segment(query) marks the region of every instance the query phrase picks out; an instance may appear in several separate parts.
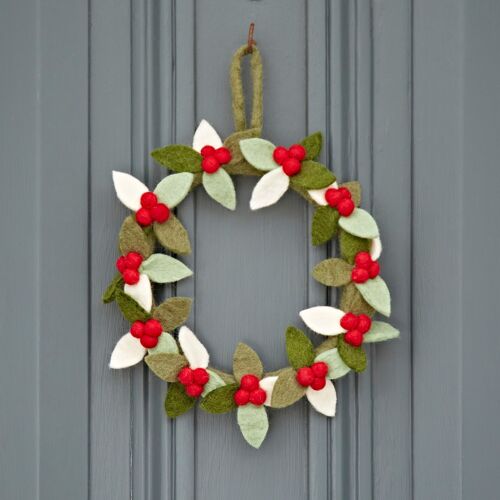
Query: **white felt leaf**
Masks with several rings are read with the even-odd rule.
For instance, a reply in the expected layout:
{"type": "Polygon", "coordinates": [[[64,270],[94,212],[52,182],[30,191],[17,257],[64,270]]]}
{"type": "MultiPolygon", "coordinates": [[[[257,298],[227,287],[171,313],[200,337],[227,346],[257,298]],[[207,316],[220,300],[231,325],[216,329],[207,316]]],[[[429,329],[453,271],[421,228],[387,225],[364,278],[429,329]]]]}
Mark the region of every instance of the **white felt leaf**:
{"type": "Polygon", "coordinates": [[[340,356],[337,348],[334,348],[321,353],[315,358],[314,362],[318,362],[320,361],[324,362],[328,365],[329,369],[328,378],[332,379],[336,379],[340,378],[349,372],[350,368],[346,365],[340,356]]]}
{"type": "Polygon", "coordinates": [[[204,146],[209,145],[216,149],[222,147],[222,141],[218,134],[212,126],[204,119],[202,119],[195,132],[193,139],[193,147],[196,151],[200,152],[204,146]]]}
{"type": "Polygon", "coordinates": [[[259,448],[266,436],[269,426],[267,412],[263,406],[255,406],[252,404],[237,407],[237,421],[243,436],[248,443],[255,448],[259,448]]]}
{"type": "Polygon", "coordinates": [[[258,181],[253,190],[250,202],[250,209],[255,210],[275,204],[282,197],[289,187],[289,178],[280,167],[267,173],[258,181]]]}
{"type": "Polygon", "coordinates": [[[356,207],[350,216],[346,217],[341,216],[339,219],[339,225],[347,232],[351,234],[363,238],[372,239],[379,236],[379,230],[376,222],[370,214],[364,210],[356,207]]]}
{"type": "Polygon", "coordinates": [[[185,326],[181,326],[179,333],[179,343],[184,354],[188,361],[191,368],[207,368],[209,363],[209,355],[206,349],[191,330],[185,326]]]}
{"type": "Polygon", "coordinates": [[[373,321],[370,330],[363,337],[363,343],[368,343],[385,341],[393,339],[399,337],[400,333],[396,328],[387,323],[378,321],[373,321]]]}
{"type": "Polygon", "coordinates": [[[311,198],[319,205],[324,206],[328,205],[328,204],[325,198],[325,194],[328,189],[333,188],[337,189],[339,185],[335,182],[325,188],[313,190],[309,190],[308,193],[311,198]]]}
{"type": "Polygon", "coordinates": [[[149,277],[145,274],[140,274],[140,278],[138,283],[134,285],[124,284],[124,292],[135,300],[142,308],[148,312],[151,312],[153,298],[151,284],[149,277]]]}
{"type": "Polygon", "coordinates": [[[270,376],[264,378],[259,382],[260,388],[262,388],[266,393],[266,399],[264,403],[264,405],[269,406],[271,406],[272,393],[274,388],[274,386],[278,378],[277,376],[270,376]]]}
{"type": "Polygon", "coordinates": [[[109,367],[113,369],[119,369],[129,367],[134,365],[141,361],[146,353],[146,349],[143,347],[138,339],[132,336],[130,332],[121,337],[121,338],[117,343],[112,353],[110,360],[109,367]]]}
{"type": "Polygon", "coordinates": [[[180,173],[169,175],[162,180],[156,187],[154,191],[160,202],[164,203],[170,208],[175,208],[188,194],[194,178],[194,174],[187,172],[180,173]]]}
{"type": "Polygon", "coordinates": [[[233,182],[229,174],[224,169],[220,168],[215,173],[211,174],[204,172],[202,178],[202,182],[206,192],[213,199],[229,210],[234,210],[236,207],[236,195],[233,182]]]}
{"type": "Polygon", "coordinates": [[[192,275],[192,271],[184,264],[180,261],[172,257],[162,254],[153,254],[140,265],[140,272],[146,274],[153,282],[160,283],[170,283],[178,281],[192,275]]]}
{"type": "Polygon", "coordinates": [[[368,280],[364,283],[355,283],[356,287],[363,297],[365,301],[377,311],[386,316],[389,317],[391,313],[391,299],[389,290],[384,280],[379,276],[368,280]]]}
{"type": "Polygon", "coordinates": [[[210,392],[216,389],[225,385],[226,385],[222,378],[215,372],[211,370],[207,370],[207,371],[209,375],[209,381],[205,384],[203,392],[201,396],[204,397],[210,392]]]}
{"type": "Polygon", "coordinates": [[[148,354],[171,353],[177,353],[179,352],[177,344],[175,340],[172,335],[166,332],[162,332],[162,333],[158,339],[158,344],[154,348],[148,349],[148,354]]]}
{"type": "Polygon", "coordinates": [[[113,171],[112,176],[115,190],[118,198],[126,207],[135,212],[141,208],[140,199],[143,194],[150,190],[140,181],[131,175],[123,172],[113,171]]]}
{"type": "Polygon", "coordinates": [[[239,144],[241,152],[247,161],[254,167],[260,170],[269,171],[280,167],[273,159],[273,154],[276,146],[270,142],[266,140],[258,138],[242,139],[239,144]]]}
{"type": "Polygon", "coordinates": [[[340,321],[345,314],[342,310],[333,307],[325,306],[316,306],[302,311],[299,313],[302,319],[310,329],[317,333],[324,335],[331,336],[337,335],[345,332],[346,330],[341,327],[340,321]]]}
{"type": "Polygon", "coordinates": [[[382,252],[382,245],[380,237],[376,237],[371,240],[369,253],[371,257],[374,261],[378,260],[382,252]]]}
{"type": "Polygon", "coordinates": [[[306,391],[306,396],[313,408],[320,413],[326,416],[332,417],[335,416],[337,399],[335,387],[331,381],[327,380],[324,388],[318,391],[314,390],[309,386],[306,391]]]}

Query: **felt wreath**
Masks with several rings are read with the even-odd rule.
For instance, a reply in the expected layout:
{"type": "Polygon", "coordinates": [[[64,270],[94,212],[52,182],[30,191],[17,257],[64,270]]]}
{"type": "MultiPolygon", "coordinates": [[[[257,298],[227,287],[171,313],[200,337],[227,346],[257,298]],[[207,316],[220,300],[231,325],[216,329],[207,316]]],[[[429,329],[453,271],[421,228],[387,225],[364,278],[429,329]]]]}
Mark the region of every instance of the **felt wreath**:
{"type": "Polygon", "coordinates": [[[192,146],[172,145],[152,151],[152,158],[171,171],[152,191],[139,180],[126,173],[112,172],[117,198],[132,212],[123,222],[119,235],[120,256],[116,262],[118,272],[103,295],[103,302],[116,302],[130,326],[129,331],[119,339],[111,355],[110,367],[116,369],[130,367],[143,359],[155,375],[169,384],[164,407],[170,418],[178,417],[199,403],[200,409],[210,413],[219,414],[236,410],[238,423],[245,440],[257,449],[263,442],[269,427],[266,407],[276,409],[288,407],[305,396],[315,410],[331,418],[335,415],[337,398],[333,381],[352,371],[361,373],[367,366],[364,344],[397,338],[400,333],[386,322],[372,320],[374,313],[390,316],[390,292],[380,273],[378,259],[382,250],[377,223],[369,213],[360,208],[361,188],[357,181],[339,184],[334,174],[317,160],[322,146],[322,135],[318,132],[287,148],[260,138],[262,122],[262,65],[258,49],[244,46],[235,53],[231,66],[231,83],[236,131],[223,141],[208,121],[202,120],[193,137],[192,146]],[[191,247],[188,233],[173,211],[191,191],[201,186],[214,201],[231,210],[236,208],[236,195],[232,178],[235,174],[260,177],[253,190],[249,206],[255,210],[277,203],[288,189],[293,189],[315,208],[312,225],[312,245],[322,245],[337,237],[340,257],[323,260],[313,268],[313,278],[327,286],[341,288],[339,307],[315,306],[299,312],[301,319],[314,332],[327,338],[316,347],[302,330],[290,325],[284,334],[289,366],[273,371],[265,371],[258,354],[246,344],[239,343],[234,353],[232,374],[210,366],[207,349],[187,326],[192,300],[186,297],[172,297],[157,305],[154,300],[153,283],[173,283],[192,276],[191,270],[177,258],[161,252],[158,248],[178,256],[190,253],[191,247]],[[241,75],[241,58],[250,52],[253,83],[253,109],[251,126],[247,129],[241,75]]]}

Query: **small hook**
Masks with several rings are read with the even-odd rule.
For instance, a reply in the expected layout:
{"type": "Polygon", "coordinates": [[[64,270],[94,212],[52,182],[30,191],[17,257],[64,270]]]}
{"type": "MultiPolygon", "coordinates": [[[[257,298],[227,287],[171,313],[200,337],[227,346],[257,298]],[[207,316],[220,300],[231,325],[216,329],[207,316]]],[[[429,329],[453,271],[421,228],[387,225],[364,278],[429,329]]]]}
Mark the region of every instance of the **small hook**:
{"type": "Polygon", "coordinates": [[[247,49],[249,53],[253,53],[253,45],[256,43],[253,37],[254,30],[255,26],[255,22],[251,22],[249,28],[248,32],[247,45],[247,49]]]}

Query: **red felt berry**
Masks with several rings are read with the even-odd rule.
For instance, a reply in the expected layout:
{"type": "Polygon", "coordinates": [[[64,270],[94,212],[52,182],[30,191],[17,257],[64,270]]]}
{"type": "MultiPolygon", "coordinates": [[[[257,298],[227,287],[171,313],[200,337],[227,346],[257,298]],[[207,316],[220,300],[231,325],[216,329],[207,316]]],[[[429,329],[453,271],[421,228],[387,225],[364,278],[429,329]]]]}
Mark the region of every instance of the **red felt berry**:
{"type": "Polygon", "coordinates": [[[359,321],[358,316],[350,312],[344,315],[340,321],[340,324],[342,328],[348,331],[351,330],[355,329],[358,325],[359,321]]]}
{"type": "Polygon", "coordinates": [[[300,161],[295,158],[288,158],[283,162],[282,167],[282,168],[284,172],[287,176],[293,176],[299,173],[301,169],[301,165],[300,161]]]}
{"type": "Polygon", "coordinates": [[[302,145],[298,144],[294,144],[288,149],[290,157],[294,158],[300,161],[304,160],[304,159],[306,155],[306,151],[305,149],[302,145]]]}
{"type": "Polygon", "coordinates": [[[356,283],[365,283],[369,278],[369,274],[367,270],[366,269],[358,268],[354,268],[351,273],[351,279],[356,283]]]}
{"type": "Polygon", "coordinates": [[[140,321],[135,321],[131,326],[130,332],[133,336],[137,338],[141,338],[144,333],[144,324],[140,321]]]}
{"type": "Polygon", "coordinates": [[[158,338],[156,337],[151,336],[147,335],[143,335],[140,339],[140,341],[143,346],[144,347],[148,349],[154,348],[158,343],[158,338]]]}
{"type": "Polygon", "coordinates": [[[288,159],[289,158],[289,154],[288,150],[284,147],[283,146],[280,146],[276,147],[273,153],[273,158],[276,163],[280,165],[282,165],[284,161],[288,159]]]}
{"type": "Polygon", "coordinates": [[[349,344],[355,347],[359,347],[362,343],[363,339],[363,335],[360,331],[356,329],[357,330],[352,330],[345,333],[344,337],[344,341],[349,344]]]}
{"type": "Polygon", "coordinates": [[[249,401],[250,397],[250,393],[246,390],[242,389],[238,389],[234,394],[233,399],[234,397],[234,401],[237,406],[241,406],[246,405],[249,401]]]}
{"type": "Polygon", "coordinates": [[[311,365],[311,368],[313,373],[316,378],[322,378],[326,377],[329,371],[329,369],[328,365],[324,362],[319,361],[321,362],[316,362],[311,365]]]}
{"type": "Polygon", "coordinates": [[[254,405],[259,406],[261,406],[265,402],[267,397],[266,393],[262,388],[258,388],[250,393],[249,401],[254,405]]]}
{"type": "Polygon", "coordinates": [[[146,192],[141,196],[140,201],[142,207],[146,209],[150,209],[155,206],[158,202],[157,196],[152,192],[146,192]]]}
{"type": "Polygon", "coordinates": [[[337,208],[337,209],[341,216],[346,217],[347,217],[353,213],[355,206],[353,201],[349,198],[344,198],[338,203],[337,208]]]}
{"type": "Polygon", "coordinates": [[[198,384],[193,383],[185,386],[185,391],[187,395],[193,398],[196,398],[200,396],[203,392],[203,386],[198,384]]]}
{"type": "Polygon", "coordinates": [[[135,215],[137,223],[141,225],[142,226],[146,226],[150,225],[153,221],[152,217],[148,209],[142,208],[140,208],[136,213],[135,215]]]}
{"type": "Polygon", "coordinates": [[[351,199],[352,196],[350,192],[347,188],[343,187],[340,187],[339,190],[338,190],[341,197],[341,199],[351,199]]]}
{"type": "Polygon", "coordinates": [[[159,337],[161,334],[163,329],[161,324],[158,320],[154,319],[150,319],[145,322],[144,327],[144,334],[147,335],[155,337],[159,337]]]}
{"type": "Polygon", "coordinates": [[[314,378],[310,385],[310,387],[314,390],[320,390],[324,388],[326,384],[326,379],[323,377],[318,377],[314,378]]]}
{"type": "Polygon", "coordinates": [[[240,383],[240,388],[241,388],[247,391],[251,391],[255,390],[259,388],[259,378],[252,374],[246,374],[241,378],[240,383]]]}
{"type": "Polygon", "coordinates": [[[202,159],[202,168],[206,173],[210,174],[214,173],[220,168],[220,164],[216,157],[214,156],[209,156],[202,159]]]}
{"type": "Polygon", "coordinates": [[[206,369],[202,368],[197,368],[193,370],[193,379],[196,384],[203,386],[207,383],[209,379],[209,375],[206,369]]]}
{"type": "Polygon", "coordinates": [[[314,376],[313,370],[309,367],[302,367],[297,371],[296,378],[297,382],[302,386],[307,387],[311,384],[315,377],[314,376]]]}
{"type": "Polygon", "coordinates": [[[128,268],[124,270],[122,274],[124,282],[129,285],[134,285],[138,283],[140,278],[140,275],[138,271],[134,269],[128,269],[128,268]]]}
{"type": "Polygon", "coordinates": [[[231,153],[229,149],[224,147],[219,147],[215,152],[215,157],[220,164],[226,164],[230,162],[232,158],[232,157],[231,153]]]}
{"type": "Polygon", "coordinates": [[[342,200],[342,197],[338,189],[334,188],[330,188],[326,190],[325,195],[325,199],[328,204],[332,207],[336,207],[338,203],[342,200]]]}
{"type": "Polygon", "coordinates": [[[123,272],[127,267],[127,261],[125,257],[123,256],[122,256],[118,258],[116,262],[116,267],[120,273],[124,273],[123,272]]]}
{"type": "Polygon", "coordinates": [[[368,270],[369,273],[369,277],[372,279],[378,276],[380,272],[380,266],[378,262],[376,260],[374,263],[373,261],[368,270]]]}
{"type": "Polygon", "coordinates": [[[142,255],[136,252],[129,252],[125,258],[127,264],[127,268],[131,269],[135,269],[137,270],[140,266],[143,260],[143,259],[142,255]]]}
{"type": "Polygon", "coordinates": [[[165,222],[169,219],[170,215],[170,211],[166,204],[160,203],[159,203],[151,209],[151,215],[154,221],[158,222],[159,223],[163,223],[165,222]]]}
{"type": "Polygon", "coordinates": [[[209,157],[210,156],[214,156],[216,151],[214,147],[210,145],[207,145],[203,147],[200,152],[203,158],[209,157]]]}
{"type": "Polygon", "coordinates": [[[178,380],[181,384],[186,385],[192,384],[194,380],[193,370],[190,367],[186,366],[181,369],[178,374],[177,377],[178,380]]]}
{"type": "Polygon", "coordinates": [[[369,331],[371,327],[372,322],[370,317],[364,314],[360,314],[358,317],[359,322],[357,328],[362,334],[363,334],[369,331]]]}
{"type": "Polygon", "coordinates": [[[356,267],[366,269],[368,270],[372,262],[372,258],[368,252],[358,252],[355,257],[354,262],[356,266],[356,267]]]}

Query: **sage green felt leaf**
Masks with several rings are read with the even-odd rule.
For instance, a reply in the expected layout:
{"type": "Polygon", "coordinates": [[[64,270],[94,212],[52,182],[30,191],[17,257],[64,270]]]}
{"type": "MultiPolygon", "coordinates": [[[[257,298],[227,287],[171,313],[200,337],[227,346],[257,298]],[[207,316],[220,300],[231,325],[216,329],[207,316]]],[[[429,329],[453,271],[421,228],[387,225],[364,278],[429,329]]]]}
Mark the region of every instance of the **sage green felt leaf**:
{"type": "Polygon", "coordinates": [[[330,241],[335,235],[337,231],[339,216],[340,218],[338,211],[329,206],[320,206],[315,209],[312,222],[312,244],[316,246],[330,241]]]}
{"type": "Polygon", "coordinates": [[[190,147],[183,145],[172,145],[154,150],[151,155],[159,164],[176,172],[189,172],[194,173],[201,172],[201,165],[202,159],[201,154],[190,147]]]}
{"type": "Polygon", "coordinates": [[[376,222],[370,214],[364,210],[357,207],[350,216],[346,217],[341,216],[339,220],[339,225],[346,231],[355,236],[362,238],[373,239],[379,235],[379,230],[376,222]]]}
{"type": "Polygon", "coordinates": [[[154,236],[150,233],[146,233],[140,225],[136,221],[134,216],[128,216],[122,224],[119,234],[119,246],[120,252],[124,255],[130,252],[139,252],[144,258],[148,258],[154,250],[155,243],[154,236]]]}
{"type": "Polygon", "coordinates": [[[355,283],[352,282],[344,286],[341,297],[340,304],[340,309],[344,311],[349,311],[355,314],[365,314],[369,316],[373,315],[375,311],[365,300],[357,288],[356,289],[355,283]]]}
{"type": "Polygon", "coordinates": [[[338,352],[340,356],[345,364],[356,372],[360,372],[364,371],[367,365],[367,359],[365,351],[360,347],[354,347],[349,344],[345,343],[343,336],[340,336],[338,344],[338,352]]]}
{"type": "Polygon", "coordinates": [[[303,139],[301,143],[306,150],[306,155],[305,160],[315,160],[319,155],[321,151],[322,145],[323,140],[321,132],[316,132],[303,139]]]}
{"type": "Polygon", "coordinates": [[[334,174],[323,165],[317,162],[308,160],[302,162],[301,170],[298,174],[291,177],[290,181],[293,186],[308,189],[317,189],[324,188],[334,182],[336,178],[334,174]]]}
{"type": "Polygon", "coordinates": [[[271,398],[271,407],[276,408],[285,408],[295,403],[303,397],[306,389],[297,382],[296,377],[296,371],[292,368],[287,368],[280,372],[274,386],[271,398]]]}
{"type": "Polygon", "coordinates": [[[223,168],[219,168],[215,173],[211,174],[204,172],[202,178],[202,183],[208,195],[213,199],[229,210],[234,210],[236,207],[236,195],[233,182],[230,176],[223,168]]]}
{"type": "Polygon", "coordinates": [[[329,369],[328,378],[332,379],[336,379],[340,378],[349,372],[350,370],[349,366],[346,365],[342,359],[337,348],[335,348],[323,352],[316,356],[314,362],[324,362],[328,365],[329,369]]]}
{"type": "Polygon", "coordinates": [[[352,200],[357,208],[360,205],[361,201],[361,186],[359,182],[357,181],[350,181],[345,183],[340,184],[339,188],[342,187],[346,188],[350,191],[352,200]]]}
{"type": "Polygon", "coordinates": [[[239,144],[241,151],[245,159],[254,167],[263,171],[269,171],[279,167],[279,165],[274,161],[273,156],[275,145],[268,141],[260,138],[242,139],[239,144]]]}
{"type": "Polygon", "coordinates": [[[364,343],[369,343],[385,341],[393,339],[399,337],[400,333],[396,328],[385,322],[373,321],[370,330],[364,335],[363,340],[364,343]]]}
{"type": "Polygon", "coordinates": [[[171,353],[178,354],[179,350],[176,342],[172,335],[164,331],[158,338],[158,344],[153,348],[148,349],[148,353],[150,354],[171,353]]]}
{"type": "Polygon", "coordinates": [[[293,368],[298,369],[305,366],[309,366],[313,363],[315,355],[313,345],[311,341],[304,332],[297,328],[290,325],[287,329],[285,334],[286,338],[286,346],[288,358],[290,363],[293,368]]]}
{"type": "Polygon", "coordinates": [[[364,283],[355,283],[356,287],[366,302],[377,311],[386,316],[389,317],[391,313],[391,299],[389,290],[384,280],[379,276],[368,280],[364,283]]]}
{"type": "Polygon", "coordinates": [[[200,406],[203,410],[209,413],[218,414],[226,413],[235,409],[236,405],[234,401],[234,394],[240,385],[235,383],[236,384],[229,384],[218,388],[208,393],[201,401],[200,406]]]}
{"type": "Polygon", "coordinates": [[[352,264],[354,263],[354,260],[357,253],[362,251],[369,252],[370,248],[370,240],[358,237],[353,235],[348,232],[341,230],[339,236],[339,242],[340,252],[343,259],[352,264]]]}
{"type": "Polygon", "coordinates": [[[165,402],[165,410],[168,417],[175,418],[183,414],[192,408],[196,404],[196,399],[187,395],[185,391],[184,386],[177,382],[169,384],[165,402]]]}
{"type": "Polygon", "coordinates": [[[204,397],[209,393],[214,390],[225,385],[226,385],[224,381],[222,379],[217,373],[212,370],[208,369],[207,371],[209,375],[209,381],[205,384],[203,394],[202,392],[202,397],[204,397]]]}
{"type": "Polygon", "coordinates": [[[161,379],[168,382],[176,382],[178,373],[183,367],[188,365],[188,361],[183,355],[175,353],[161,353],[157,354],[151,354],[145,357],[145,361],[153,373],[161,379]]]}
{"type": "Polygon", "coordinates": [[[260,128],[253,128],[235,132],[226,138],[223,145],[231,151],[232,158],[229,164],[224,167],[227,172],[231,174],[250,175],[254,175],[256,172],[255,168],[250,165],[244,158],[240,148],[240,141],[244,139],[259,137],[261,130],[260,128]]]}
{"type": "Polygon", "coordinates": [[[153,254],[140,265],[140,272],[146,274],[153,282],[160,283],[170,283],[178,281],[192,275],[192,271],[184,264],[175,258],[161,254],[153,254]]]}
{"type": "Polygon", "coordinates": [[[238,407],[237,414],[237,421],[243,436],[248,443],[253,447],[257,449],[260,447],[267,434],[269,426],[267,414],[264,406],[255,406],[252,404],[246,404],[248,405],[238,407]]]}
{"type": "Polygon", "coordinates": [[[149,313],[145,310],[134,300],[121,289],[117,289],[115,292],[115,299],[122,313],[126,320],[130,323],[137,321],[145,321],[151,317],[149,313]]]}
{"type": "Polygon", "coordinates": [[[192,299],[188,297],[173,297],[166,300],[161,304],[155,308],[152,314],[154,319],[158,320],[161,324],[164,331],[170,332],[185,323],[190,314],[192,303],[192,299]]]}
{"type": "Polygon", "coordinates": [[[353,266],[342,259],[334,258],[324,260],[317,264],[313,270],[313,277],[319,282],[327,286],[333,286],[337,287],[345,285],[351,281],[351,274],[353,266]]]}
{"type": "Polygon", "coordinates": [[[121,274],[117,273],[113,279],[106,289],[102,296],[103,303],[109,303],[115,300],[116,289],[123,289],[123,280],[121,274]]]}
{"type": "Polygon", "coordinates": [[[260,379],[263,374],[263,365],[257,353],[249,346],[243,343],[238,343],[238,344],[233,357],[233,373],[237,381],[240,381],[241,377],[246,374],[252,374],[256,376],[260,379]]]}
{"type": "Polygon", "coordinates": [[[177,217],[171,212],[167,221],[163,223],[159,223],[155,222],[153,225],[155,235],[162,246],[174,253],[182,255],[191,254],[191,246],[188,232],[187,231],[177,217]]]}
{"type": "Polygon", "coordinates": [[[154,191],[160,202],[164,203],[171,209],[176,207],[186,197],[189,192],[193,182],[194,176],[192,173],[186,172],[170,175],[169,175],[162,180],[156,187],[154,191]]]}

